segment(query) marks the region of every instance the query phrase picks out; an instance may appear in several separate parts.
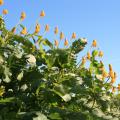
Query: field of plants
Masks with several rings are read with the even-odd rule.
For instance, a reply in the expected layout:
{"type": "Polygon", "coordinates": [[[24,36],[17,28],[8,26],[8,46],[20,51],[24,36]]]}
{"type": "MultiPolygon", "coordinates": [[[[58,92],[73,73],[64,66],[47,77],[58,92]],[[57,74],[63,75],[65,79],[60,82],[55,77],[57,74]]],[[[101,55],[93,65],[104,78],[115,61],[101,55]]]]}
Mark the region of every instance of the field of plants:
{"type": "MultiPolygon", "coordinates": [[[[81,58],[79,58],[79,54],[86,47],[87,43],[87,38],[76,38],[76,34],[74,31],[70,40],[66,39],[64,33],[60,31],[58,27],[55,27],[54,31],[53,31],[56,36],[59,36],[59,40],[54,40],[54,43],[43,36],[45,35],[40,34],[41,26],[38,19],[36,23],[35,30],[31,33],[29,33],[27,28],[23,25],[22,26],[22,22],[26,17],[26,13],[22,11],[20,18],[20,22],[10,30],[7,29],[5,24],[4,17],[8,14],[8,10],[5,8],[0,16],[0,120],[120,120],[120,84],[115,85],[117,75],[113,68],[111,64],[108,65],[109,71],[106,70],[104,64],[101,60],[104,54],[101,50],[97,43],[97,40],[93,40],[90,50],[81,58]],[[65,44],[61,49],[60,42],[65,44]]],[[[49,34],[49,26],[47,23],[44,29],[44,34],[49,34]]],[[[46,16],[44,10],[41,10],[39,17],[41,19],[46,16]]],[[[4,1],[0,0],[0,6],[4,5],[4,1]]]]}

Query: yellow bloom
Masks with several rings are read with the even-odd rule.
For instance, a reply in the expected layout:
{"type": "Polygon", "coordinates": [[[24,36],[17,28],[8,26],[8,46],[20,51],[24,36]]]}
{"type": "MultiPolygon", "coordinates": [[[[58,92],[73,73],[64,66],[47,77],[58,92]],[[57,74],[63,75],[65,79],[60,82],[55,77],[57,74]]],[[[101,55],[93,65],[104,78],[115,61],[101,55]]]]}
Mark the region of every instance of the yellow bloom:
{"type": "Polygon", "coordinates": [[[89,51],[87,54],[87,59],[90,60],[91,56],[89,51]]]}
{"type": "Polygon", "coordinates": [[[97,41],[95,40],[93,40],[92,45],[92,47],[96,47],[97,45],[97,41]]]}
{"type": "Polygon", "coordinates": [[[117,77],[117,75],[115,71],[114,73],[114,79],[118,78],[117,77]]]}
{"type": "Polygon", "coordinates": [[[104,66],[103,66],[98,69],[102,72],[105,70],[104,66]]]}
{"type": "Polygon", "coordinates": [[[64,46],[68,46],[68,41],[69,40],[65,39],[64,44],[64,46]]]}
{"type": "Polygon", "coordinates": [[[112,87],[112,92],[113,94],[116,90],[116,87],[112,87]]]}
{"type": "Polygon", "coordinates": [[[8,14],[8,10],[6,9],[5,9],[1,12],[5,15],[8,14]]]}
{"type": "Polygon", "coordinates": [[[107,72],[104,70],[103,69],[102,74],[103,78],[107,78],[109,76],[107,72]]]}
{"type": "Polygon", "coordinates": [[[104,54],[103,51],[99,51],[99,52],[98,56],[101,57],[103,57],[104,54]]]}
{"type": "Polygon", "coordinates": [[[45,17],[45,13],[43,9],[40,14],[41,17],[45,17]]]}
{"type": "Polygon", "coordinates": [[[86,58],[84,57],[82,57],[82,64],[81,62],[82,65],[86,63],[86,58]]]}
{"type": "Polygon", "coordinates": [[[77,33],[73,32],[72,37],[72,39],[76,39],[76,34],[77,33]]]}
{"type": "Polygon", "coordinates": [[[109,71],[113,71],[112,66],[113,65],[109,64],[109,71]]]}
{"type": "Polygon", "coordinates": [[[26,18],[26,14],[27,13],[23,12],[22,11],[20,19],[23,20],[26,18]]]}
{"type": "Polygon", "coordinates": [[[113,80],[114,78],[114,72],[113,71],[109,71],[109,75],[113,80]]]}
{"type": "Polygon", "coordinates": [[[0,5],[3,5],[4,3],[4,1],[2,0],[0,0],[0,5]]]}
{"type": "Polygon", "coordinates": [[[21,34],[26,35],[27,34],[27,30],[25,26],[21,32],[21,34]]]}
{"type": "Polygon", "coordinates": [[[64,39],[64,33],[62,31],[60,34],[60,40],[64,39]]]}
{"type": "Polygon", "coordinates": [[[114,78],[112,78],[111,81],[112,84],[115,83],[116,79],[114,78]]]}
{"type": "Polygon", "coordinates": [[[55,40],[54,43],[56,47],[57,47],[59,43],[58,40],[55,40]]]}
{"type": "Polygon", "coordinates": [[[39,33],[40,31],[40,24],[37,23],[35,29],[35,33],[39,33]]]}
{"type": "Polygon", "coordinates": [[[45,31],[48,32],[50,28],[48,24],[45,26],[45,31]]]}
{"type": "Polygon", "coordinates": [[[54,33],[57,34],[58,34],[59,30],[58,31],[58,27],[55,27],[54,33]]]}
{"type": "Polygon", "coordinates": [[[120,84],[118,84],[118,89],[120,92],[120,84]]]}

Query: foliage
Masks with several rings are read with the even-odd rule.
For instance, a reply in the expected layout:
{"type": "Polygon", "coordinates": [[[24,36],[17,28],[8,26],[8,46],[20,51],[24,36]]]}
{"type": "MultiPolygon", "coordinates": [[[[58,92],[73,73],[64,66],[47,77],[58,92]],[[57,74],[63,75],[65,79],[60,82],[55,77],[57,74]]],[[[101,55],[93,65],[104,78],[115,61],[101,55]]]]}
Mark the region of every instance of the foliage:
{"type": "MultiPolygon", "coordinates": [[[[107,75],[105,68],[103,71],[104,65],[99,59],[98,54],[99,50],[93,48],[92,54],[86,54],[78,63],[77,56],[83,49],[86,46],[87,42],[85,38],[80,38],[74,41],[70,46],[62,48],[57,47],[47,39],[42,36],[35,33],[31,34],[22,35],[16,34],[12,31],[6,29],[4,20],[0,16],[0,120],[74,120],[119,120],[120,116],[120,94],[114,94],[111,89],[115,88],[111,82],[112,78],[110,75],[105,76],[105,71],[107,75]],[[48,49],[45,49],[47,45],[48,49]],[[37,45],[35,44],[37,40],[37,45]]],[[[18,26],[21,27],[21,25],[18,26]]]]}

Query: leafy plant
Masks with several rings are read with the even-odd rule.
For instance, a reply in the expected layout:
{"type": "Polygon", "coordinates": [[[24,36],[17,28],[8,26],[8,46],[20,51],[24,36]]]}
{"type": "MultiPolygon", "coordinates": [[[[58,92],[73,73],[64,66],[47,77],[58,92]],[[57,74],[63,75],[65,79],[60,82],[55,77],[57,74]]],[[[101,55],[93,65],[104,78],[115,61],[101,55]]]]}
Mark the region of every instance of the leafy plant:
{"type": "MultiPolygon", "coordinates": [[[[65,40],[64,48],[59,47],[58,41],[55,41],[55,44],[50,41],[42,36],[38,34],[40,29],[38,23],[35,32],[31,34],[27,32],[25,27],[21,23],[19,24],[11,30],[7,30],[4,21],[2,17],[0,17],[0,120],[74,120],[119,120],[120,116],[120,93],[119,95],[120,85],[116,88],[113,83],[115,82],[116,78],[116,74],[113,70],[111,65],[109,65],[109,74],[105,69],[103,62],[99,60],[103,55],[103,53],[97,49],[97,41],[95,40],[93,41],[91,50],[85,56],[80,59],[79,63],[77,59],[80,53],[83,50],[87,43],[86,38],[80,38],[75,40],[68,46],[69,41],[65,40]],[[14,33],[16,29],[22,27],[21,34],[14,33]],[[117,89],[117,93],[115,95],[115,89],[117,89]]],[[[25,19],[25,13],[22,12],[21,21],[25,19]]],[[[40,16],[44,18],[45,14],[43,10],[40,16]]],[[[74,40],[76,37],[75,32],[72,37],[74,40]]],[[[55,34],[58,34],[57,28],[55,28],[55,34]]],[[[48,25],[47,27],[45,32],[48,32],[48,25]]],[[[61,40],[64,37],[62,32],[61,40]]]]}

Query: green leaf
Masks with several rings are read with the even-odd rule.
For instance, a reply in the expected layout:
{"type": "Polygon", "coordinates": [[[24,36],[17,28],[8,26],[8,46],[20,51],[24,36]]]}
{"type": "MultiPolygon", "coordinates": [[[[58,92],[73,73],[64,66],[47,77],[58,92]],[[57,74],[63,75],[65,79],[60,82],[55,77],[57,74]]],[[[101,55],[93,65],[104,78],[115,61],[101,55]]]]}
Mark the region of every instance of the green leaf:
{"type": "Polygon", "coordinates": [[[71,95],[67,93],[67,90],[62,84],[58,85],[60,84],[55,84],[55,85],[54,89],[52,89],[50,90],[59,96],[66,102],[70,101],[71,99],[71,95]]]}
{"type": "Polygon", "coordinates": [[[79,38],[81,39],[76,40],[72,43],[71,50],[74,51],[75,54],[77,54],[81,51],[82,51],[85,46],[87,43],[86,41],[83,41],[83,38],[79,38]]]}
{"type": "Polygon", "coordinates": [[[20,80],[23,78],[23,73],[25,72],[22,71],[18,74],[17,79],[20,80]]]}
{"type": "Polygon", "coordinates": [[[7,103],[16,101],[16,98],[15,97],[12,97],[8,98],[0,99],[0,103],[7,103]]]}
{"type": "Polygon", "coordinates": [[[42,45],[49,46],[52,50],[53,47],[52,43],[47,39],[43,39],[42,43],[44,44],[42,45]]]}
{"type": "Polygon", "coordinates": [[[95,49],[92,53],[92,56],[95,57],[98,55],[98,51],[96,50],[95,49]]]}
{"type": "Polygon", "coordinates": [[[59,113],[55,112],[56,113],[51,113],[48,117],[53,120],[62,120],[62,119],[59,113]]]}
{"type": "Polygon", "coordinates": [[[99,117],[105,116],[104,115],[104,114],[100,109],[96,108],[92,111],[93,114],[99,117]]]}
{"type": "Polygon", "coordinates": [[[12,74],[10,71],[10,69],[8,67],[4,66],[4,73],[5,77],[3,79],[4,82],[9,83],[11,81],[10,77],[12,74]]]}
{"type": "Polygon", "coordinates": [[[48,120],[46,116],[40,112],[38,112],[34,113],[38,116],[37,117],[33,117],[33,120],[48,120]]]}
{"type": "Polygon", "coordinates": [[[22,29],[23,29],[25,28],[26,27],[21,24],[19,24],[22,29]]]}

